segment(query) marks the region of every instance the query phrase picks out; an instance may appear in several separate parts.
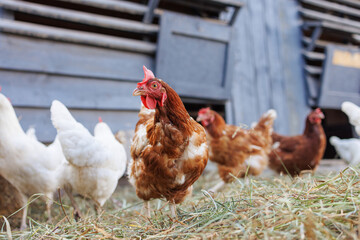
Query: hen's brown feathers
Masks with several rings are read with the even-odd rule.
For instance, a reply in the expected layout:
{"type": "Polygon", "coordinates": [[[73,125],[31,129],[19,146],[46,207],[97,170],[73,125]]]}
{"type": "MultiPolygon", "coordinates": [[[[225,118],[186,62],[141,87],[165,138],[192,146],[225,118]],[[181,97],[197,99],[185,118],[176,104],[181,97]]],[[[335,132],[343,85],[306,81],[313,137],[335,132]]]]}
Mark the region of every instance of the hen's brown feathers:
{"type": "Polygon", "coordinates": [[[244,129],[231,125],[227,125],[222,117],[214,111],[211,112],[215,115],[214,121],[205,127],[208,133],[210,160],[216,162],[218,165],[219,173],[224,182],[229,182],[233,179],[232,175],[239,177],[243,177],[248,169],[248,174],[259,175],[267,165],[268,159],[267,155],[270,151],[271,145],[271,138],[272,126],[275,115],[268,114],[263,116],[254,128],[249,130],[244,129]]]}
{"type": "Polygon", "coordinates": [[[284,136],[274,133],[272,135],[274,146],[279,145],[270,153],[269,158],[270,162],[269,167],[275,171],[279,172],[288,173],[291,175],[297,175],[303,170],[314,170],[319,164],[325,150],[326,144],[326,137],[323,129],[320,123],[311,123],[307,117],[305,129],[303,135],[293,136],[292,137],[284,136]]]}
{"type": "Polygon", "coordinates": [[[172,202],[177,203],[181,203],[191,191],[192,184],[197,180],[202,173],[207,163],[208,155],[205,132],[203,128],[189,116],[180,98],[174,90],[164,82],[159,80],[166,90],[167,98],[163,107],[159,106],[153,111],[143,108],[139,114],[139,121],[136,126],[135,134],[131,148],[131,153],[133,161],[129,167],[129,173],[130,181],[136,188],[136,192],[139,197],[144,200],[163,197],[172,202]]]}

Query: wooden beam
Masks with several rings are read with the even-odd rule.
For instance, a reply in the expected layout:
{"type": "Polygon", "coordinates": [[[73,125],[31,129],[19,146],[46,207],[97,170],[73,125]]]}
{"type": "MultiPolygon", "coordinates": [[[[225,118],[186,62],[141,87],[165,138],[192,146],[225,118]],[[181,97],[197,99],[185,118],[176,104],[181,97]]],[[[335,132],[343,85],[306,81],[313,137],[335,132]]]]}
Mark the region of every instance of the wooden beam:
{"type": "MultiPolygon", "coordinates": [[[[148,9],[146,5],[131,2],[127,1],[104,0],[103,0],[57,0],[59,1],[71,3],[88,6],[94,7],[107,10],[111,10],[136,15],[144,15],[147,11],[148,9]]],[[[154,12],[155,15],[159,15],[159,12],[156,8],[154,12]]]]}
{"type": "MultiPolygon", "coordinates": [[[[334,44],[340,46],[349,47],[358,48],[358,46],[343,44],[338,43],[334,42],[326,41],[322,40],[318,40],[315,42],[315,46],[322,49],[327,48],[325,47],[329,44],[334,44]]],[[[302,37],[302,42],[306,44],[307,45],[311,43],[311,38],[307,37],[302,36],[304,37],[302,37]]]]}
{"type": "Polygon", "coordinates": [[[309,18],[316,19],[324,21],[334,22],[334,23],[342,25],[347,25],[352,27],[357,28],[360,30],[360,22],[339,17],[315,11],[303,8],[301,8],[300,11],[304,16],[309,18]]]}
{"type": "Polygon", "coordinates": [[[317,67],[308,65],[304,65],[306,66],[304,67],[306,72],[312,75],[320,75],[322,73],[322,69],[321,67],[317,67]]]}
{"type": "Polygon", "coordinates": [[[14,18],[13,13],[1,7],[0,8],[0,18],[5,19],[12,19],[14,18]]]}
{"type": "Polygon", "coordinates": [[[327,21],[315,21],[305,20],[303,23],[302,27],[305,29],[321,26],[322,28],[326,28],[327,29],[332,30],[343,33],[352,34],[360,34],[360,29],[355,27],[347,26],[345,26],[345,25],[327,21]]]}
{"type": "Polygon", "coordinates": [[[351,34],[356,33],[356,34],[360,34],[360,29],[358,28],[347,26],[346,26],[339,24],[326,21],[323,21],[321,24],[323,27],[328,29],[335,30],[341,32],[343,32],[351,34]]]}
{"type": "Polygon", "coordinates": [[[116,49],[121,50],[133,52],[138,52],[148,54],[155,54],[156,49],[156,45],[154,43],[150,43],[137,40],[132,40],[124,38],[108,36],[99,34],[82,32],[80,31],[62,29],[51,27],[43,26],[35,24],[22,22],[18,22],[2,19],[0,19],[0,29],[1,31],[14,34],[27,36],[45,39],[49,39],[59,41],[82,44],[91,45],[99,47],[116,49]]]}
{"type": "Polygon", "coordinates": [[[311,76],[307,74],[306,76],[306,80],[309,92],[310,97],[314,99],[317,99],[319,95],[320,87],[320,80],[311,76]]]}
{"type": "Polygon", "coordinates": [[[144,34],[154,34],[158,32],[159,28],[157,25],[138,23],[140,22],[135,21],[104,16],[90,13],[86,13],[73,10],[68,10],[31,3],[21,1],[5,0],[0,0],[0,6],[8,10],[22,12],[29,14],[60,20],[68,21],[87,25],[110,29],[144,34]]]}
{"type": "Polygon", "coordinates": [[[343,5],[327,1],[321,0],[301,0],[301,2],[309,4],[326,9],[331,10],[345,14],[351,15],[353,16],[360,17],[360,10],[356,9],[357,8],[350,7],[343,5]]]}
{"type": "Polygon", "coordinates": [[[323,61],[325,58],[325,54],[316,52],[304,51],[302,51],[302,53],[307,59],[317,61],[323,61]]]}
{"type": "Polygon", "coordinates": [[[240,8],[244,6],[244,3],[242,2],[240,2],[236,0],[200,0],[198,1],[203,1],[208,3],[209,4],[215,4],[229,7],[233,7],[240,8]]]}
{"type": "Polygon", "coordinates": [[[343,4],[346,4],[350,6],[360,8],[360,2],[357,0],[334,0],[343,4]]]}
{"type": "Polygon", "coordinates": [[[154,16],[154,11],[158,6],[160,0],[149,0],[148,5],[148,9],[145,13],[145,14],[143,18],[143,23],[148,24],[152,23],[154,16]]]}

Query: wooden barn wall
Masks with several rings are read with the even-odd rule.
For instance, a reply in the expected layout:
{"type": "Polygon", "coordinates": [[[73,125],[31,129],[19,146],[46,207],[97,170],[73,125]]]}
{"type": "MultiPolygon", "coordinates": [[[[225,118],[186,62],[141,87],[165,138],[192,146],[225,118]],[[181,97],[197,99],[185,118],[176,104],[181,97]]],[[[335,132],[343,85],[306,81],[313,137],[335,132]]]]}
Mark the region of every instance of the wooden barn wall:
{"type": "Polygon", "coordinates": [[[273,107],[278,112],[278,117],[275,123],[275,130],[284,134],[297,134],[303,131],[304,120],[309,111],[306,101],[305,83],[303,79],[300,34],[296,0],[241,0],[246,3],[240,12],[235,25],[236,42],[234,77],[232,91],[233,122],[237,124],[241,123],[249,125],[260,117],[262,113],[273,107]]]}
{"type": "Polygon", "coordinates": [[[57,99],[63,102],[70,110],[78,121],[82,123],[92,132],[95,125],[100,117],[109,124],[113,131],[133,129],[138,118],[138,111],[140,107],[140,100],[132,96],[132,92],[137,82],[143,78],[142,64],[154,69],[154,57],[149,55],[110,49],[32,38],[16,35],[0,33],[0,84],[3,92],[11,101],[15,108],[16,113],[24,130],[31,126],[35,127],[39,140],[46,142],[53,141],[56,132],[51,123],[49,110],[52,100],[57,99]]]}

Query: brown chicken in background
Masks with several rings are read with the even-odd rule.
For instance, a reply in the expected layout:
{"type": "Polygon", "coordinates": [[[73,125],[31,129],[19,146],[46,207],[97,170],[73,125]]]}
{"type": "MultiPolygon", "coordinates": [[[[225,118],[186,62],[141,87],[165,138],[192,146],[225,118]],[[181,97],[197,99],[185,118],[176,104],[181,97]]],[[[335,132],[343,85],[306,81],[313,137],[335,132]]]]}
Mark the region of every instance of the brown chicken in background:
{"type": "Polygon", "coordinates": [[[232,125],[227,125],[222,117],[217,113],[209,108],[204,108],[199,111],[197,121],[201,121],[207,132],[209,147],[209,158],[218,165],[219,174],[222,180],[221,182],[208,191],[214,192],[214,193],[226,183],[231,182],[236,177],[244,177],[245,174],[258,175],[268,166],[268,154],[270,153],[272,144],[271,135],[273,128],[273,122],[276,117],[276,113],[275,110],[270,110],[262,116],[257,124],[253,128],[248,130],[232,125]]]}
{"type": "Polygon", "coordinates": [[[172,216],[176,216],[176,209],[175,204],[181,203],[192,191],[192,185],[201,175],[207,163],[208,155],[208,149],[206,141],[206,135],[203,127],[190,117],[177,93],[165,82],[155,77],[153,73],[144,67],[145,76],[142,82],[138,83],[136,88],[133,93],[134,96],[141,96],[141,100],[144,105],[139,114],[139,120],[136,126],[135,133],[131,147],[131,154],[132,160],[128,168],[130,182],[136,189],[136,193],[138,197],[144,200],[144,209],[149,217],[150,215],[150,206],[148,200],[156,198],[165,198],[169,203],[172,216]]]}
{"type": "Polygon", "coordinates": [[[324,117],[324,115],[318,107],[308,115],[306,119],[306,123],[304,132],[302,135],[294,136],[284,136],[274,133],[272,134],[273,144],[274,142],[273,149],[269,156],[270,161],[269,166],[271,169],[279,173],[287,173],[293,176],[298,174],[303,170],[315,170],[323,156],[326,145],[326,137],[321,122],[324,117]]]}

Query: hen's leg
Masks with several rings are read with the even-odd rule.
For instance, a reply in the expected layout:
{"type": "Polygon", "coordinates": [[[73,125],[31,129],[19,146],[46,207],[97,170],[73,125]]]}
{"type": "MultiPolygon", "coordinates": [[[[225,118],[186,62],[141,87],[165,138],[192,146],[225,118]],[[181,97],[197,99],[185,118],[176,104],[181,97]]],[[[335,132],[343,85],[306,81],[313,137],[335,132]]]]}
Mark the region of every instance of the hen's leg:
{"type": "Polygon", "coordinates": [[[66,185],[64,188],[64,189],[68,196],[74,209],[74,217],[77,222],[81,217],[82,219],[82,215],[77,205],[72,193],[72,189],[70,185],[66,185]]]}
{"type": "Polygon", "coordinates": [[[225,183],[223,180],[219,180],[221,181],[215,185],[215,186],[208,190],[209,193],[215,193],[226,184],[225,183]]]}
{"type": "Polygon", "coordinates": [[[144,204],[142,210],[142,214],[146,214],[146,216],[150,218],[151,216],[151,211],[150,202],[148,201],[144,201],[144,204]]]}
{"type": "Polygon", "coordinates": [[[94,208],[96,211],[97,215],[100,215],[101,214],[103,210],[99,202],[93,199],[94,204],[94,208]]]}
{"type": "Polygon", "coordinates": [[[24,197],[25,203],[26,204],[23,210],[23,213],[21,223],[20,229],[21,231],[26,229],[27,227],[26,221],[27,217],[28,206],[28,202],[26,197],[24,197]]]}
{"type": "Polygon", "coordinates": [[[176,209],[176,204],[171,202],[169,202],[169,206],[171,214],[172,217],[177,218],[176,209]]]}
{"type": "Polygon", "coordinates": [[[53,199],[52,196],[48,196],[46,200],[46,210],[47,214],[48,222],[51,222],[52,221],[51,208],[53,203],[53,199]]]}

